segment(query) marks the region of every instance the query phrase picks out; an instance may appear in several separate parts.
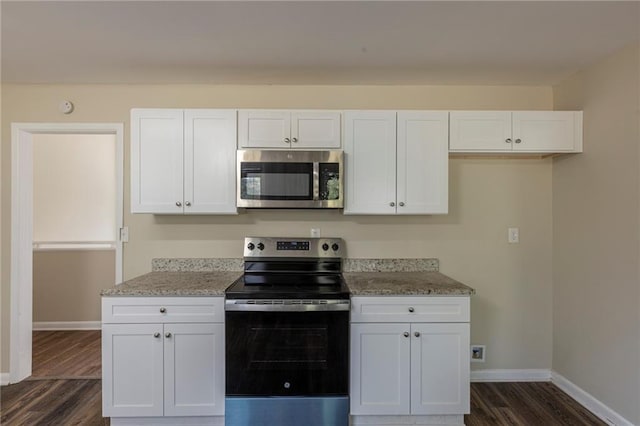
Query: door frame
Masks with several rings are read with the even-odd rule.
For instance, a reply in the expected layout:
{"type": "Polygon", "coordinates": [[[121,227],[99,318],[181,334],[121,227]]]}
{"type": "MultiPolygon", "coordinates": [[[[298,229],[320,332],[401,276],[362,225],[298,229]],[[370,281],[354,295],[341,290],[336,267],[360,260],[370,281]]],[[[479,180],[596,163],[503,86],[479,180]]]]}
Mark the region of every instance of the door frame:
{"type": "Polygon", "coordinates": [[[122,242],[119,230],[123,225],[124,143],[123,139],[124,127],[123,123],[11,123],[11,141],[12,145],[11,158],[11,221],[10,318],[10,373],[9,382],[19,382],[32,374],[32,335],[33,271],[33,134],[110,134],[116,136],[116,226],[118,230],[116,238],[116,284],[122,281],[122,242]]]}

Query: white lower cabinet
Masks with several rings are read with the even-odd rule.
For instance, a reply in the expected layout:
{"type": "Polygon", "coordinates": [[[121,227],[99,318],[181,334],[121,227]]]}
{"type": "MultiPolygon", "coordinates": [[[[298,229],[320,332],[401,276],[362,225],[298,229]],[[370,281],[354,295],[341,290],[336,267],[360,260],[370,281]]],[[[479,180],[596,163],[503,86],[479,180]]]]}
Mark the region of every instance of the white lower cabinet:
{"type": "MultiPolygon", "coordinates": [[[[462,322],[410,322],[413,315],[419,314],[420,298],[404,298],[408,301],[405,322],[364,322],[351,324],[351,379],[350,402],[352,415],[374,415],[395,416],[418,415],[422,416],[461,415],[470,411],[469,321],[462,316],[462,322]]],[[[379,297],[377,302],[372,302],[375,298],[364,298],[373,309],[380,309],[381,315],[387,314],[383,297],[379,297]]],[[[366,309],[367,305],[355,300],[354,306],[366,309]]],[[[391,306],[396,307],[398,298],[392,298],[391,306]]],[[[460,306],[467,306],[468,298],[459,298],[467,301],[460,306]]],[[[430,304],[422,304],[423,311],[430,304]]]]}
{"type": "MultiPolygon", "coordinates": [[[[103,323],[102,334],[103,382],[103,416],[115,418],[128,417],[224,416],[224,323],[177,323],[165,322],[161,323],[103,323]]],[[[153,298],[137,298],[142,317],[147,305],[154,306],[159,303],[153,298]]],[[[114,305],[103,301],[103,320],[105,316],[105,306],[114,305]]],[[[188,306],[182,306],[182,311],[189,316],[188,306]]],[[[172,309],[162,307],[164,315],[172,309]]]]}
{"type": "Polygon", "coordinates": [[[102,353],[103,417],[163,416],[163,355],[162,324],[104,324],[102,330],[102,353]]]}

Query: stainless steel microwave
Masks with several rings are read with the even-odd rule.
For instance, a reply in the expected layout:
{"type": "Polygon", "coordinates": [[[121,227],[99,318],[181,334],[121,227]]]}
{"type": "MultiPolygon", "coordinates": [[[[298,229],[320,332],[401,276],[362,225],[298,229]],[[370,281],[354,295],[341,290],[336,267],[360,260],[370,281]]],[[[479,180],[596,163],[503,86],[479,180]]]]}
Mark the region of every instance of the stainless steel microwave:
{"type": "Polygon", "coordinates": [[[237,150],[237,207],[248,208],[343,208],[344,203],[343,188],[343,151],[253,150],[237,150]]]}

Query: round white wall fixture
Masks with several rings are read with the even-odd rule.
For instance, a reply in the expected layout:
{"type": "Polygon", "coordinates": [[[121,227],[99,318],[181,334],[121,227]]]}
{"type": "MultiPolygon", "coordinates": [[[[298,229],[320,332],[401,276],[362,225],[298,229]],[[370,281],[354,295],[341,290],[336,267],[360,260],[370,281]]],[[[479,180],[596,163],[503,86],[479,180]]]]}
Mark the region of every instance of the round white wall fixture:
{"type": "Polygon", "coordinates": [[[65,114],[69,114],[73,112],[74,108],[74,106],[72,102],[68,100],[67,100],[60,102],[59,108],[60,112],[64,113],[65,114]]]}

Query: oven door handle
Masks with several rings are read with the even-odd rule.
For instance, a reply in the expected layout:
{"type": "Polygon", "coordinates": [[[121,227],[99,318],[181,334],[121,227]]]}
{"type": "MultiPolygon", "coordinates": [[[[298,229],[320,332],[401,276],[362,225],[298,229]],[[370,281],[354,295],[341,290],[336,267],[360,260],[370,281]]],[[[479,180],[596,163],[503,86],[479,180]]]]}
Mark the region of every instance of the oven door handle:
{"type": "Polygon", "coordinates": [[[350,311],[350,300],[263,300],[227,299],[225,302],[225,311],[242,311],[265,312],[312,312],[335,311],[350,311]]]}

